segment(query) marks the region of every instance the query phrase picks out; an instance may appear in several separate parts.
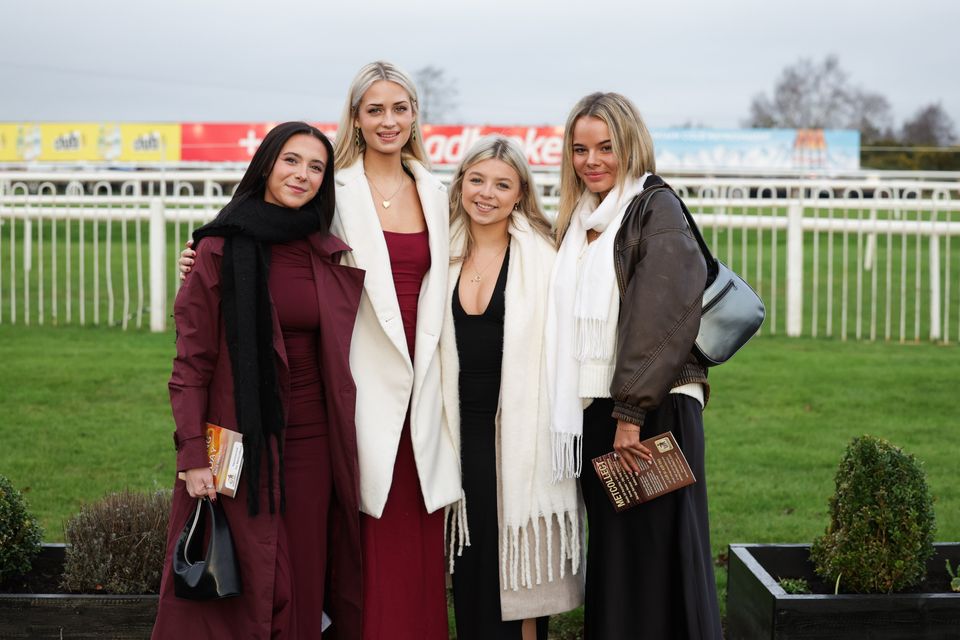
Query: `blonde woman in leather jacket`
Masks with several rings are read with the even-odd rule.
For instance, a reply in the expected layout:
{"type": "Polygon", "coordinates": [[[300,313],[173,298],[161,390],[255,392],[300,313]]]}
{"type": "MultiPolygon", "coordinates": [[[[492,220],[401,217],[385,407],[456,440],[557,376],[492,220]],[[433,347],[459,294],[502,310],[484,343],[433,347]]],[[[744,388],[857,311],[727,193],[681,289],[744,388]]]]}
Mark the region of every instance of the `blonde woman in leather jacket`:
{"type": "Polygon", "coordinates": [[[653,142],[638,112],[628,99],[616,93],[593,93],[576,104],[566,122],[561,179],[561,199],[556,231],[559,250],[551,286],[547,332],[548,370],[557,476],[578,475],[587,512],[589,532],[585,606],[585,638],[609,640],[624,638],[721,638],[721,631],[709,539],[702,410],[709,394],[705,370],[691,353],[698,330],[707,267],[675,196],[665,191],[643,194],[645,189],[663,183],[655,173],[653,142]],[[617,514],[591,467],[590,459],[614,450],[633,471],[639,470],[634,457],[651,458],[641,440],[671,430],[692,468],[697,483],[617,514]],[[626,209],[637,195],[650,200],[642,218],[626,209]]]}

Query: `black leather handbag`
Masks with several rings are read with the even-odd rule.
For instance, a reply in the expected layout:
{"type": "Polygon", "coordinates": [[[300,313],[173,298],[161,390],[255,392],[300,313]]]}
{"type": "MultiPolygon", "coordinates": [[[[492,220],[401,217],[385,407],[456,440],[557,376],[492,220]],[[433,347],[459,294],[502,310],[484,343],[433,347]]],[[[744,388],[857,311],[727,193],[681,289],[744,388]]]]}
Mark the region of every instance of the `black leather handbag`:
{"type": "Polygon", "coordinates": [[[173,568],[174,588],[176,597],[194,600],[203,600],[233,597],[241,594],[241,578],[229,525],[221,504],[205,497],[198,500],[194,515],[187,522],[177,541],[173,556],[173,568]],[[201,556],[207,518],[212,525],[205,556],[201,556]]]}
{"type": "Polygon", "coordinates": [[[645,197],[643,214],[653,192],[662,189],[669,191],[677,198],[704,257],[707,267],[707,279],[703,297],[699,332],[695,342],[694,351],[701,364],[708,367],[726,362],[758,331],[765,317],[765,309],[762,299],[742,278],[713,256],[685,203],[667,184],[663,183],[641,192],[640,197],[645,197]]]}

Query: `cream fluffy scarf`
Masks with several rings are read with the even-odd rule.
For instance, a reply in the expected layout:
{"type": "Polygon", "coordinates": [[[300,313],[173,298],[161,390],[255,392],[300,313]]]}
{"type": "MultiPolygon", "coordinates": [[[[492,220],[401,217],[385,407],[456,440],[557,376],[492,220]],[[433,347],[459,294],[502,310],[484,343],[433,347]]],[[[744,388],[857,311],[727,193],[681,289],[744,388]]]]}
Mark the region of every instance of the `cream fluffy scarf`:
{"type": "Polygon", "coordinates": [[[591,360],[611,361],[615,345],[615,331],[608,331],[608,322],[617,322],[617,317],[607,318],[612,309],[619,310],[619,298],[614,267],[613,246],[625,210],[632,198],[642,190],[646,174],[637,180],[628,179],[622,187],[614,187],[597,206],[593,194],[586,192],[581,196],[559,250],[551,282],[548,319],[546,325],[548,385],[551,405],[553,442],[553,472],[556,480],[579,476],[582,468],[582,453],[583,405],[579,393],[580,365],[591,360]],[[597,230],[601,234],[587,249],[587,230],[597,230]]]}
{"type": "MultiPolygon", "coordinates": [[[[578,572],[581,556],[577,488],[573,479],[554,484],[552,480],[550,420],[544,368],[544,327],[549,279],[555,255],[551,242],[539,235],[521,216],[515,216],[511,225],[510,259],[506,284],[503,353],[498,430],[498,474],[501,503],[500,533],[501,585],[505,588],[532,587],[543,580],[554,581],[557,567],[561,578],[565,577],[567,560],[573,573],[578,572]],[[560,548],[553,549],[553,528],[558,527],[560,548]],[[548,557],[545,570],[540,560],[548,557]]],[[[459,452],[459,367],[452,311],[448,304],[440,340],[441,370],[444,414],[459,452]]],[[[447,514],[453,521],[449,531],[450,570],[453,571],[455,545],[469,544],[469,533],[466,529],[465,499],[451,507],[447,514]]],[[[463,255],[465,232],[461,222],[451,227],[451,256],[463,255]]],[[[449,271],[448,302],[452,299],[462,264],[452,263],[449,271]]]]}

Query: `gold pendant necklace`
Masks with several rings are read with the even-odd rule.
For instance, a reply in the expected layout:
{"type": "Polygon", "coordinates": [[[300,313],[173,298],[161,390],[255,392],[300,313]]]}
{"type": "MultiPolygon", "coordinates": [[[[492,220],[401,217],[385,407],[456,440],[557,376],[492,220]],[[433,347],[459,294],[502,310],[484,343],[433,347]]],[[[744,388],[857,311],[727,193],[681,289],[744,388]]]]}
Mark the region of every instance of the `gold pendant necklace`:
{"type": "Polygon", "coordinates": [[[401,176],[400,184],[391,196],[388,198],[383,195],[369,175],[364,172],[364,174],[370,184],[376,193],[381,199],[381,204],[384,209],[389,209],[391,202],[405,185],[406,183],[401,176]]]}
{"type": "Polygon", "coordinates": [[[482,280],[482,274],[505,252],[509,245],[509,241],[482,269],[478,270],[474,266],[473,270],[475,274],[474,276],[470,278],[470,282],[479,284],[482,280]]]}

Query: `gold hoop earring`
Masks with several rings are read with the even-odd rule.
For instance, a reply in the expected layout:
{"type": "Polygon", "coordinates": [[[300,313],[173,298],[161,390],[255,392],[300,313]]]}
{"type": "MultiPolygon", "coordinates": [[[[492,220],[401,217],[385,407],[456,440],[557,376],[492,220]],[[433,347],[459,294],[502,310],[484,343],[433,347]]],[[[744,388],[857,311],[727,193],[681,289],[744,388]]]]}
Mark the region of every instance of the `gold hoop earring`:
{"type": "Polygon", "coordinates": [[[362,147],[362,138],[361,131],[359,127],[355,127],[355,143],[358,148],[362,147]]]}

